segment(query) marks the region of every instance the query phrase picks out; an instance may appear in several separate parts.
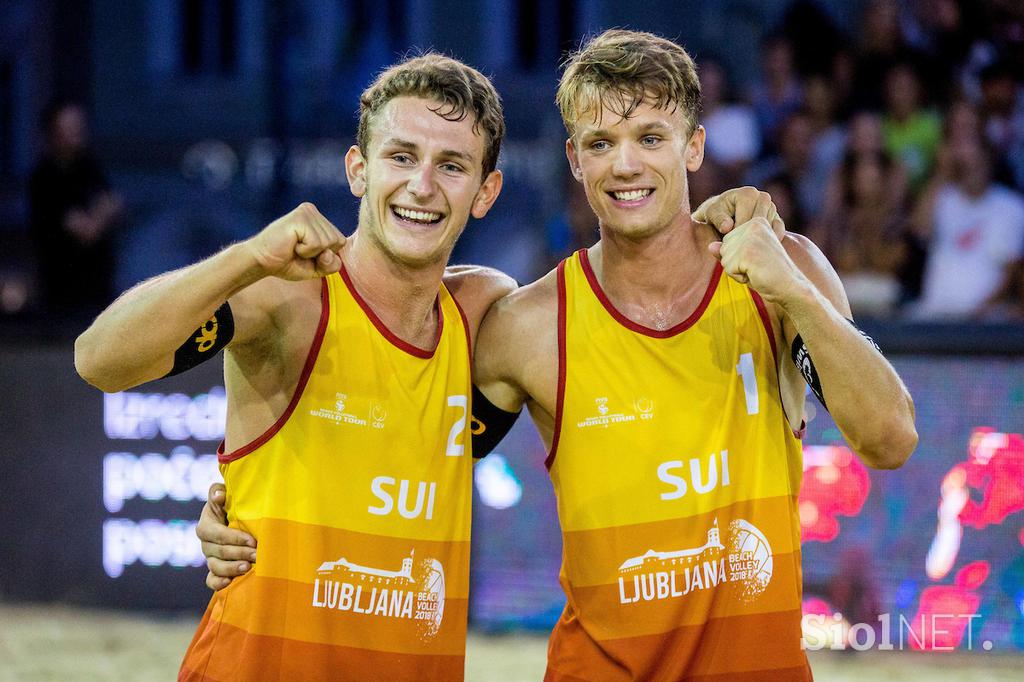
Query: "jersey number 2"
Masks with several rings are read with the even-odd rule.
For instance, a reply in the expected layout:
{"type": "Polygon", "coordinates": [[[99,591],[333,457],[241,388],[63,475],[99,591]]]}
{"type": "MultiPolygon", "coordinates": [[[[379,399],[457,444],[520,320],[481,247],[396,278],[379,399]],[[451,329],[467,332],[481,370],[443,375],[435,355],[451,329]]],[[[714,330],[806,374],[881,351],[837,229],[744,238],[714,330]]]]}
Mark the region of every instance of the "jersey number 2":
{"type": "Polygon", "coordinates": [[[753,360],[752,353],[744,353],[740,355],[739,362],[736,367],[737,373],[742,378],[746,403],[747,415],[753,415],[759,413],[759,400],[757,383],[753,360]]]}
{"type": "Polygon", "coordinates": [[[447,397],[447,402],[448,406],[461,408],[462,415],[455,423],[451,429],[449,434],[446,451],[446,456],[463,456],[465,448],[463,444],[456,443],[456,441],[465,429],[467,420],[468,410],[468,397],[465,395],[453,395],[447,397]]]}

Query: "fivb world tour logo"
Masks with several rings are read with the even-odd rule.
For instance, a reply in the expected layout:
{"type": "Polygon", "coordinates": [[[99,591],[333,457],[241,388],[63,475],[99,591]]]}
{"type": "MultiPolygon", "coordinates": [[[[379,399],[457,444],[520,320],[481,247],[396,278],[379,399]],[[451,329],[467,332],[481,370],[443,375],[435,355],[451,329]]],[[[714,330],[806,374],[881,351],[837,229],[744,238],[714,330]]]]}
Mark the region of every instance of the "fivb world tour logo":
{"type": "Polygon", "coordinates": [[[324,562],[318,569],[313,585],[312,607],[330,609],[362,615],[416,621],[421,638],[432,639],[439,632],[444,614],[445,596],[445,576],[442,564],[433,557],[414,562],[414,549],[405,557],[399,570],[387,570],[356,564],[342,557],[335,561],[324,562]]]}
{"type": "Polygon", "coordinates": [[[732,520],[728,530],[727,544],[722,544],[717,517],[707,532],[705,544],[692,548],[662,552],[651,549],[642,555],[628,559],[620,565],[618,581],[620,603],[625,604],[663,600],[682,597],[693,592],[705,590],[722,585],[734,590],[738,598],[749,603],[761,595],[767,588],[773,574],[773,554],[767,538],[756,526],[743,519],[732,520]]]}

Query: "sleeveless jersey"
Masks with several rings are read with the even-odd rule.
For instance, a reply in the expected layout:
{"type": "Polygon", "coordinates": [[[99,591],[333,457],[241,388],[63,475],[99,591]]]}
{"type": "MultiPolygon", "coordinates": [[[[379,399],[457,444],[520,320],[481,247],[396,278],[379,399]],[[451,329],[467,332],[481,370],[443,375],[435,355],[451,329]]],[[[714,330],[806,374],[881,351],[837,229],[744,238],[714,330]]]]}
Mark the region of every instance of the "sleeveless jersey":
{"type": "Polygon", "coordinates": [[[807,680],[812,676],[801,646],[801,596],[800,532],[797,499],[802,473],[802,450],[788,423],[781,404],[774,341],[766,308],[757,294],[716,267],[702,301],[690,318],[664,332],[637,325],[617,311],[603,293],[583,249],[561,263],[558,270],[560,371],[554,438],[548,462],[556,494],[563,536],[562,582],[568,602],[550,640],[547,680],[807,680]]]}
{"type": "Polygon", "coordinates": [[[391,333],[361,298],[344,270],[323,280],[320,323],[291,404],[269,432],[237,451],[219,456],[228,494],[229,525],[250,532],[258,541],[258,559],[251,570],[214,595],[182,664],[178,679],[243,680],[462,680],[466,637],[473,462],[467,424],[470,408],[470,354],[467,324],[455,300],[442,285],[438,298],[439,332],[433,352],[413,347],[391,333]]]}

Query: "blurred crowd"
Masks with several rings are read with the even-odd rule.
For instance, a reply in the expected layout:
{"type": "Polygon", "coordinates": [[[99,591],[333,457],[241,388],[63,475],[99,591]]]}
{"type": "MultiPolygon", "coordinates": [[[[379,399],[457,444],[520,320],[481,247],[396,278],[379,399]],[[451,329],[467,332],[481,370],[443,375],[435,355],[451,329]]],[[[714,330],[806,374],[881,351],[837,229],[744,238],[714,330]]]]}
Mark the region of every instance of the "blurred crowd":
{"type": "Polygon", "coordinates": [[[1007,3],[948,0],[868,1],[854,39],[843,35],[812,4],[800,3],[787,15],[785,23],[761,45],[760,76],[746,94],[736,92],[719,60],[700,59],[704,125],[708,131],[707,160],[692,182],[694,202],[722,187],[749,183],[772,193],[791,230],[808,236],[821,248],[841,276],[856,316],[900,317],[918,320],[953,319],[1024,321],[1024,75],[1024,36],[1019,35],[1021,24],[1007,21],[1007,3]]]}
{"type": "MultiPolygon", "coordinates": [[[[814,0],[796,0],[760,46],[760,63],[739,65],[709,50],[696,51],[703,90],[702,122],[708,133],[705,165],[690,178],[692,206],[724,188],[751,184],[771,193],[791,231],[809,236],[839,271],[856,316],[916,320],[1024,321],[1024,3],[1020,0],[865,0],[855,29],[844,32],[814,0]]],[[[83,107],[68,101],[54,103],[42,116],[44,147],[29,183],[27,209],[37,268],[37,292],[26,294],[25,285],[0,275],[0,311],[20,310],[28,296],[43,313],[94,312],[110,301],[124,282],[115,282],[114,272],[154,274],[131,264],[160,261],[160,269],[180,266],[206,254],[212,246],[185,244],[196,254],[168,263],[189,220],[175,212],[153,229],[121,230],[125,203],[110,185],[90,149],[83,107]]],[[[478,240],[484,250],[459,253],[489,263],[490,252],[509,243],[509,234],[495,240],[493,232],[514,229],[537,248],[515,247],[524,256],[508,270],[520,278],[543,274],[556,260],[596,239],[596,224],[578,184],[569,179],[563,188],[542,187],[543,192],[561,196],[555,218],[526,221],[518,213],[509,225],[498,222],[478,240]],[[527,235],[523,222],[537,223],[527,235]]],[[[201,210],[204,225],[187,233],[207,234],[216,211],[201,210]]],[[[251,228],[257,219],[234,220],[251,228]]]]}

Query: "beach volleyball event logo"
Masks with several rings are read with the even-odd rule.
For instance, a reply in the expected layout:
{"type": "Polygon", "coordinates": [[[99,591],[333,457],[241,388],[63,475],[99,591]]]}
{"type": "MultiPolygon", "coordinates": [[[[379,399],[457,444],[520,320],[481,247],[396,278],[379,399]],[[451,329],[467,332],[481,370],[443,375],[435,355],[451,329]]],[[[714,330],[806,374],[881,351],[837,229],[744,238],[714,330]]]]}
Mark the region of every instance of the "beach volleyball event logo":
{"type": "Polygon", "coordinates": [[[730,525],[728,556],[728,573],[730,580],[741,588],[741,598],[747,602],[753,601],[765,591],[771,579],[773,571],[773,555],[770,545],[762,532],[746,520],[736,519],[730,525]]]}
{"type": "Polygon", "coordinates": [[[706,533],[706,540],[701,546],[669,551],[649,550],[643,554],[626,559],[618,568],[619,601],[623,604],[653,601],[682,597],[692,592],[705,590],[722,585],[730,585],[742,601],[749,603],[758,598],[767,588],[773,574],[773,554],[767,538],[758,528],[746,520],[738,519],[730,523],[724,545],[721,538],[717,517],[706,533]]]}
{"type": "Polygon", "coordinates": [[[313,585],[312,606],[366,616],[415,621],[420,635],[425,640],[434,638],[440,630],[444,614],[445,598],[445,575],[442,563],[430,557],[416,562],[413,549],[408,556],[403,559],[399,570],[391,570],[361,565],[342,557],[335,561],[324,561],[317,570],[313,585]]]}

